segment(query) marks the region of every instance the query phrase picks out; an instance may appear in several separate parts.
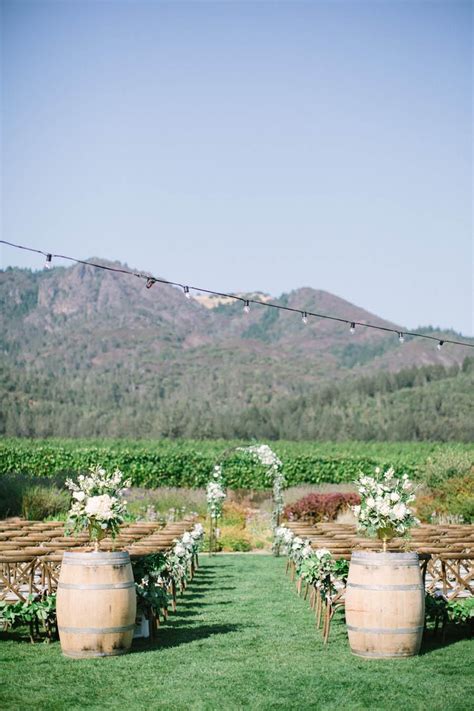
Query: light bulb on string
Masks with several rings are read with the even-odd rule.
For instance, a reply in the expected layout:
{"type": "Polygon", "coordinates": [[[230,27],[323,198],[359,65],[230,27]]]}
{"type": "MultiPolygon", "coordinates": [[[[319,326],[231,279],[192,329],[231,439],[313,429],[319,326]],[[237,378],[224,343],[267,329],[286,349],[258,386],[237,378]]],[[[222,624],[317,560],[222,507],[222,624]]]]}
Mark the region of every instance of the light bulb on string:
{"type": "Polygon", "coordinates": [[[437,349],[440,351],[442,348],[444,344],[444,341],[442,340],[441,339],[437,345],[437,349]]]}
{"type": "Polygon", "coordinates": [[[248,314],[250,311],[250,305],[248,300],[246,300],[243,309],[244,313],[248,314]]]}
{"type": "Polygon", "coordinates": [[[355,332],[355,322],[351,322],[349,331],[350,331],[351,334],[354,334],[355,332]]]}
{"type": "Polygon", "coordinates": [[[148,278],[146,284],[146,288],[149,289],[156,283],[156,280],[152,278],[148,278]]]}
{"type": "Polygon", "coordinates": [[[398,333],[399,342],[402,344],[404,343],[405,337],[404,339],[404,334],[401,332],[398,333]]]}
{"type": "Polygon", "coordinates": [[[183,287],[184,291],[184,294],[187,299],[190,299],[191,297],[191,296],[188,285],[183,287]]]}
{"type": "Polygon", "coordinates": [[[44,268],[47,269],[51,269],[52,263],[52,255],[48,253],[46,256],[46,260],[44,264],[44,268]]]}
{"type": "Polygon", "coordinates": [[[302,312],[302,323],[306,325],[308,321],[308,319],[307,312],[302,312]]]}

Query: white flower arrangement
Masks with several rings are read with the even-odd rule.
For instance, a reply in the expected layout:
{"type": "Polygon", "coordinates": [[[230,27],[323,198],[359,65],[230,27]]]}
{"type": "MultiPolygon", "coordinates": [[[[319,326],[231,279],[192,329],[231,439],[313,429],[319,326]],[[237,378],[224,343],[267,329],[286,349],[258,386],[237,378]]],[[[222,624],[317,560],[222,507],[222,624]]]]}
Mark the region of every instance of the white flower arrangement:
{"type": "Polygon", "coordinates": [[[206,489],[207,506],[211,518],[215,520],[222,515],[222,511],[223,503],[226,497],[225,489],[223,483],[221,466],[218,465],[214,467],[212,479],[208,483],[206,489]]]}
{"type": "Polygon", "coordinates": [[[166,554],[166,558],[170,577],[177,583],[181,583],[187,580],[189,568],[193,558],[198,553],[204,534],[204,527],[199,523],[194,526],[192,531],[184,533],[180,538],[175,540],[175,544],[169,553],[166,554]]]}
{"type": "Polygon", "coordinates": [[[274,547],[282,548],[284,552],[288,554],[293,540],[295,535],[291,530],[284,526],[278,526],[274,531],[274,547]]]}
{"type": "Polygon", "coordinates": [[[262,444],[260,445],[254,445],[243,448],[238,448],[239,450],[248,452],[256,458],[264,466],[269,468],[272,467],[276,469],[280,468],[282,466],[282,462],[268,445],[262,444]]]}
{"type": "Polygon", "coordinates": [[[325,596],[329,596],[344,585],[348,570],[348,563],[344,560],[336,560],[328,549],[324,548],[316,549],[312,548],[310,539],[298,537],[291,530],[284,526],[275,528],[275,545],[281,546],[295,566],[297,576],[320,591],[325,596]]]}
{"type": "Polygon", "coordinates": [[[117,469],[112,473],[107,473],[105,469],[98,466],[90,469],[89,475],[79,475],[77,482],[67,479],[66,486],[71,490],[73,502],[68,515],[67,528],[76,532],[88,529],[90,540],[94,541],[97,549],[102,538],[109,534],[113,537],[117,535],[120,525],[123,521],[126,510],[126,502],[123,498],[124,491],[132,484],[128,479],[124,481],[122,472],[117,469]]]}
{"type": "Polygon", "coordinates": [[[412,526],[419,525],[419,521],[414,516],[409,506],[415,499],[414,486],[405,473],[400,479],[395,476],[394,468],[390,467],[384,474],[379,468],[375,468],[375,477],[361,475],[356,483],[361,497],[361,504],[351,507],[358,521],[358,529],[372,536],[376,536],[384,541],[384,551],[387,541],[396,536],[405,536],[412,526]]]}

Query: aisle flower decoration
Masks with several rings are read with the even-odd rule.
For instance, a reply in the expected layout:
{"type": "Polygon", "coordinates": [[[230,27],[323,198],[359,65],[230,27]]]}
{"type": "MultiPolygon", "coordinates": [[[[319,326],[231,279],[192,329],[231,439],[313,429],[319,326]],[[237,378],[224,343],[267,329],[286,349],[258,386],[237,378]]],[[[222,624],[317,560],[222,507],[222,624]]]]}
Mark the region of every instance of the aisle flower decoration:
{"type": "Polygon", "coordinates": [[[70,479],[66,479],[66,485],[72,493],[73,502],[69,512],[66,527],[68,531],[80,532],[87,529],[90,539],[98,551],[101,540],[107,535],[116,536],[126,513],[126,502],[123,498],[124,492],[131,484],[130,480],[124,480],[124,476],[121,471],[117,469],[111,473],[99,466],[90,469],[89,475],[79,475],[77,483],[70,479]]]}
{"type": "Polygon", "coordinates": [[[207,484],[206,491],[207,504],[209,515],[215,520],[219,518],[222,514],[223,503],[226,498],[226,492],[224,486],[222,472],[222,468],[219,464],[214,467],[212,478],[207,484]]]}
{"type": "Polygon", "coordinates": [[[284,554],[289,554],[290,547],[295,535],[292,531],[285,526],[278,526],[274,531],[274,540],[273,545],[278,547],[283,550],[284,554]]]}
{"type": "Polygon", "coordinates": [[[165,553],[161,552],[147,555],[132,562],[139,610],[148,620],[153,615],[158,618],[161,610],[166,616],[169,599],[169,591],[173,585],[182,589],[185,585],[189,577],[192,558],[197,555],[204,535],[204,527],[198,522],[190,532],[185,532],[180,539],[176,539],[175,544],[171,550],[165,553]]]}
{"type": "Polygon", "coordinates": [[[222,467],[217,464],[214,468],[211,480],[207,484],[206,490],[207,506],[210,520],[209,543],[209,554],[212,555],[213,551],[214,538],[216,537],[216,526],[218,518],[222,515],[223,504],[226,497],[222,473],[222,467]]]}
{"type": "Polygon", "coordinates": [[[386,542],[397,536],[406,536],[412,526],[419,525],[419,521],[415,517],[409,506],[415,499],[414,486],[405,473],[401,478],[397,478],[392,467],[383,473],[380,468],[375,468],[375,476],[371,477],[362,474],[356,482],[361,499],[361,504],[351,507],[358,521],[358,530],[362,531],[371,536],[375,536],[383,541],[383,550],[386,551],[386,542]]]}

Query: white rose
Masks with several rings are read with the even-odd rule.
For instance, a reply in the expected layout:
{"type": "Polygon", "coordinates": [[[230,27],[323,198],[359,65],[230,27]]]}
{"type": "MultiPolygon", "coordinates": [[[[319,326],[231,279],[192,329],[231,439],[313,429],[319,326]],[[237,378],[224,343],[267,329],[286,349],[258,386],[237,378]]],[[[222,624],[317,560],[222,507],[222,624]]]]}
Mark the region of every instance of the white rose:
{"type": "Polygon", "coordinates": [[[181,544],[179,543],[175,545],[174,550],[175,555],[176,555],[179,557],[181,557],[185,555],[186,554],[186,550],[184,546],[181,544]]]}
{"type": "Polygon", "coordinates": [[[80,502],[82,502],[83,501],[85,497],[85,493],[82,491],[75,491],[73,494],[73,498],[80,502]]]}
{"type": "Polygon", "coordinates": [[[330,551],[326,548],[316,549],[315,553],[318,559],[322,559],[324,556],[331,555],[330,551]]]}
{"type": "Polygon", "coordinates": [[[389,516],[389,515],[391,511],[389,504],[385,502],[383,502],[379,509],[380,514],[384,516],[389,516]]]}
{"type": "Polygon", "coordinates": [[[90,516],[93,516],[99,519],[106,521],[113,518],[114,514],[111,508],[111,499],[109,495],[105,494],[104,495],[94,496],[88,498],[85,508],[85,513],[90,516]]]}
{"type": "Polygon", "coordinates": [[[392,492],[390,495],[390,501],[395,503],[396,502],[400,500],[400,497],[398,493],[396,492],[392,492]]]}
{"type": "Polygon", "coordinates": [[[368,497],[366,501],[367,508],[374,508],[376,503],[373,497],[368,497]]]}
{"type": "Polygon", "coordinates": [[[402,520],[406,516],[409,511],[404,503],[400,503],[396,504],[393,508],[393,513],[396,519],[398,520],[402,520]]]}

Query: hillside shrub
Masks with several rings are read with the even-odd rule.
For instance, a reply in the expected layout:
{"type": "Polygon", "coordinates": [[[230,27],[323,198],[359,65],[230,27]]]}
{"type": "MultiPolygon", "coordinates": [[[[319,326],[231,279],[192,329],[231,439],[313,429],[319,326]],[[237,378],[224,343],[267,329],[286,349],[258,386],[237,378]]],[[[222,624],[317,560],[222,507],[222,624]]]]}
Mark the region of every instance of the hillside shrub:
{"type": "Polygon", "coordinates": [[[300,520],[315,523],[322,521],[332,521],[336,519],[339,514],[350,506],[360,504],[360,497],[354,493],[322,493],[320,494],[310,494],[302,498],[296,502],[285,507],[284,514],[287,520],[300,520]]]}

